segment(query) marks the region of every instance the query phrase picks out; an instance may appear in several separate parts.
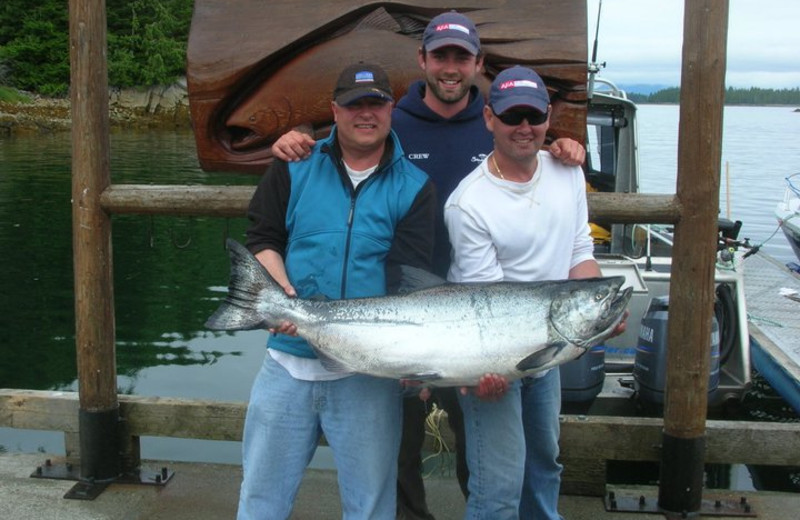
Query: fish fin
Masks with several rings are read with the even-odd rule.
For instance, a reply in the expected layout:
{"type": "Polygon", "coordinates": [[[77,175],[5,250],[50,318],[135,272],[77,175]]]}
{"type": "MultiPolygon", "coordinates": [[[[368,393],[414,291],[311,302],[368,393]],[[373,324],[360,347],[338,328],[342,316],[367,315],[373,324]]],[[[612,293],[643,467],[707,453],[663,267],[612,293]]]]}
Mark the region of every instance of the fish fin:
{"type": "Polygon", "coordinates": [[[536,369],[541,367],[552,361],[563,348],[567,346],[567,342],[563,341],[551,343],[544,348],[528,356],[519,362],[516,366],[517,369],[524,372],[536,369]]]}
{"type": "Polygon", "coordinates": [[[424,31],[428,23],[420,20],[416,17],[400,13],[395,13],[393,16],[396,22],[400,27],[400,33],[408,35],[417,39],[421,39],[424,31]]]}
{"type": "Polygon", "coordinates": [[[335,373],[351,373],[354,371],[340,362],[328,356],[316,348],[311,344],[312,349],[316,355],[324,369],[330,372],[335,373]]]}
{"type": "Polygon", "coordinates": [[[317,276],[312,274],[298,280],[294,280],[292,284],[298,294],[309,295],[302,298],[315,301],[328,301],[330,300],[320,289],[317,276]]]}
{"type": "Polygon", "coordinates": [[[248,330],[268,328],[272,325],[265,323],[263,315],[258,311],[259,298],[261,294],[273,295],[276,299],[281,297],[286,298],[282,290],[269,274],[260,262],[241,244],[229,238],[225,243],[229,252],[231,263],[231,268],[228,294],[220,306],[205,323],[206,328],[213,330],[248,330]]]}
{"type": "Polygon", "coordinates": [[[421,39],[427,23],[414,16],[396,12],[391,14],[383,7],[379,7],[359,20],[354,26],[353,31],[360,30],[384,30],[407,35],[416,39],[421,39]]]}
{"type": "Polygon", "coordinates": [[[316,294],[304,299],[312,301],[322,302],[333,301],[329,297],[321,293],[316,293],[316,294]]]}
{"type": "Polygon", "coordinates": [[[395,18],[383,7],[379,7],[359,20],[353,30],[376,29],[381,30],[385,30],[393,32],[401,32],[401,27],[395,18]]]}
{"type": "Polygon", "coordinates": [[[434,287],[447,284],[446,280],[436,275],[425,270],[407,265],[399,265],[400,273],[400,280],[397,294],[407,294],[415,291],[434,287]]]}

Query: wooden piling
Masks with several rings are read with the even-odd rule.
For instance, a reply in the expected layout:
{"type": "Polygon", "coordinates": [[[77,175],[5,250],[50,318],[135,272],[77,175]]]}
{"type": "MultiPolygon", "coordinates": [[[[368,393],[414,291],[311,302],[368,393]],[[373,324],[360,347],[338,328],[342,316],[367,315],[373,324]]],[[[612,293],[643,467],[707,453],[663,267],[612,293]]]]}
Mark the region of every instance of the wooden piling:
{"type": "Polygon", "coordinates": [[[70,0],[69,7],[72,131],[72,192],[73,248],[77,359],[80,411],[81,478],[102,481],[117,477],[121,471],[117,429],[119,418],[116,377],[113,281],[110,216],[101,208],[100,195],[110,184],[108,89],[106,53],[106,8],[104,0],[70,0]]]}
{"type": "Polygon", "coordinates": [[[683,212],[675,229],[670,297],[666,388],[659,502],[659,508],[673,512],[696,512],[700,509],[702,497],[711,325],[714,300],[714,270],[716,258],[722,133],[728,4],[727,0],[685,0],[684,33],[678,149],[677,195],[683,212]]]}

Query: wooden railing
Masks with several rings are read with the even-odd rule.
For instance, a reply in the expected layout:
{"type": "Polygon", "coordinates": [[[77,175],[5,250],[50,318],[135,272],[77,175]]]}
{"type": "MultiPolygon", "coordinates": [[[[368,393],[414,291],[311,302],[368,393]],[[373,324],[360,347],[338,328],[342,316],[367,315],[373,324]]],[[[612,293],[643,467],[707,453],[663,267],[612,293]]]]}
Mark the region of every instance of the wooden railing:
{"type": "MultiPolygon", "coordinates": [[[[192,216],[244,217],[255,187],[245,186],[152,185],[115,184],[105,189],[100,196],[100,204],[103,210],[110,214],[148,214],[192,216]]],[[[677,198],[673,195],[605,193],[587,193],[589,217],[592,221],[600,220],[613,223],[673,224],[679,221],[681,209],[677,198]]]]}
{"type": "MultiPolygon", "coordinates": [[[[658,418],[603,416],[563,415],[561,425],[561,456],[565,466],[563,493],[603,496],[605,483],[605,464],[607,460],[660,461],[663,420],[658,418]]],[[[232,441],[240,441],[247,403],[119,395],[119,414],[124,426],[120,430],[125,437],[120,444],[127,451],[122,458],[132,466],[129,470],[138,468],[138,439],[143,436],[232,441]]],[[[709,420],[706,424],[706,463],[800,466],[800,424],[709,420]]],[[[78,434],[78,393],[66,392],[0,389],[0,427],[64,432],[67,462],[80,464],[78,434]]],[[[442,428],[446,428],[446,421],[441,421],[442,428]]]]}

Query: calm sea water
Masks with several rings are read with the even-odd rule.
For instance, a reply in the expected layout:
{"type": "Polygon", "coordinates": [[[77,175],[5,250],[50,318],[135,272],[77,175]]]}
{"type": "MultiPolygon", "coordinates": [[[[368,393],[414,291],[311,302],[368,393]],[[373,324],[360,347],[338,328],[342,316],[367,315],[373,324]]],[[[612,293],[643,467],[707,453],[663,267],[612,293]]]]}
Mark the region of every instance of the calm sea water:
{"type": "MultiPolygon", "coordinates": [[[[797,261],[782,232],[776,234],[777,222],[773,212],[777,203],[784,195],[785,177],[800,170],[800,147],[795,142],[800,135],[800,113],[794,111],[796,107],[726,107],[723,122],[723,145],[720,169],[720,216],[743,222],[740,238],[749,238],[754,245],[766,242],[762,250],[783,262],[797,261]]],[[[674,193],[676,180],[679,108],[672,105],[641,105],[638,117],[639,127],[640,191],[647,193],[674,193]]]]}
{"type": "MultiPolygon", "coordinates": [[[[245,219],[230,219],[114,216],[113,232],[118,379],[119,392],[141,395],[236,401],[247,400],[251,383],[264,357],[264,332],[217,334],[203,330],[203,324],[227,286],[228,260],[222,244],[226,236],[241,239],[246,225],[245,219]]],[[[0,387],[76,391],[71,251],[70,138],[65,134],[0,137],[0,278],[5,295],[0,302],[0,387]]],[[[766,242],[763,250],[785,262],[794,258],[771,213],[783,193],[783,178],[800,169],[800,148],[794,143],[800,133],[800,115],[791,108],[730,107],[725,110],[721,205],[723,217],[730,200],[730,217],[744,221],[741,237],[749,237],[754,244],[766,242]]],[[[197,166],[193,136],[188,132],[114,133],[111,137],[111,166],[113,183],[255,184],[258,178],[248,175],[203,173],[197,166]]],[[[644,105],[639,112],[641,191],[652,193],[674,193],[677,156],[678,107],[644,105]]],[[[142,438],[143,458],[221,462],[240,462],[239,443],[142,438]]],[[[51,432],[26,432],[0,428],[0,450],[55,453],[64,452],[62,435],[51,432]]]]}

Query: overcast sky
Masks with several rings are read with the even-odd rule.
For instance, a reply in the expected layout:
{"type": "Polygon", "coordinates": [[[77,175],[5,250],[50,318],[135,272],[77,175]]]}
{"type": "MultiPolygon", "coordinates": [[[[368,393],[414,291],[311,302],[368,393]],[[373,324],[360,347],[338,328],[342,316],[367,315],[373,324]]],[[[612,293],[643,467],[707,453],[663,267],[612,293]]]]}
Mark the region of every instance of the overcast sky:
{"type": "MultiPolygon", "coordinates": [[[[598,61],[608,64],[599,74],[617,84],[649,84],[678,86],[680,82],[684,0],[603,0],[599,32],[598,61]]],[[[726,85],[736,87],[791,88],[800,87],[800,0],[729,0],[726,85]]],[[[590,59],[596,29],[599,0],[587,0],[588,18],[589,53],[590,59]]]]}

